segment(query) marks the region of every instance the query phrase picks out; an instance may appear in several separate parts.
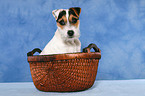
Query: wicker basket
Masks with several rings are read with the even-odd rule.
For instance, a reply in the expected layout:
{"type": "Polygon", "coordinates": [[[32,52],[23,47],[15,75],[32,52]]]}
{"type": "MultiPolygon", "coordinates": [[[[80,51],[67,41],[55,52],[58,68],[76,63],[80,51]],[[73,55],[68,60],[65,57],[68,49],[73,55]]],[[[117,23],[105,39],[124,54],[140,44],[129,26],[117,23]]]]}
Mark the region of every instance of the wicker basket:
{"type": "Polygon", "coordinates": [[[93,84],[95,80],[97,72],[99,59],[101,58],[101,54],[100,49],[98,49],[96,45],[92,44],[91,43],[88,47],[84,48],[82,53],[77,53],[50,55],[37,55],[33,56],[34,53],[37,52],[41,53],[41,50],[37,48],[27,54],[28,58],[28,63],[29,61],[31,73],[34,84],[37,89],[43,91],[59,92],[76,91],[84,90],[90,88],[93,84]],[[91,47],[92,48],[96,51],[94,52],[90,52],[91,47]]]}

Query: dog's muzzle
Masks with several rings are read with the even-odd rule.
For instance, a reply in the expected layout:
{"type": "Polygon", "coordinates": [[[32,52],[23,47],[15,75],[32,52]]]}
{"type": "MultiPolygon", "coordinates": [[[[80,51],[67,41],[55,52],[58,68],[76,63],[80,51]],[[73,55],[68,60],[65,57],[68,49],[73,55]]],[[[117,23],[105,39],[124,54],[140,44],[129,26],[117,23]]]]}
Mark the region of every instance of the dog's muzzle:
{"type": "Polygon", "coordinates": [[[72,38],[74,34],[74,31],[73,30],[69,30],[67,33],[70,39],[71,38],[72,38]]]}

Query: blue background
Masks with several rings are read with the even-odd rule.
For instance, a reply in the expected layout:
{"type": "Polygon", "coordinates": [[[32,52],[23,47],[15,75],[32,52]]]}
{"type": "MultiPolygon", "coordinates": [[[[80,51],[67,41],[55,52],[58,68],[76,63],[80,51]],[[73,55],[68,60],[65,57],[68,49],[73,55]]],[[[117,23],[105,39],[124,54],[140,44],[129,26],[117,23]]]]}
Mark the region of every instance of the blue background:
{"type": "Polygon", "coordinates": [[[29,65],[27,61],[27,52],[28,52],[37,47],[41,49],[46,45],[53,36],[57,28],[55,20],[52,14],[52,10],[56,9],[65,8],[67,9],[71,7],[78,6],[82,8],[80,19],[81,24],[80,25],[81,36],[80,39],[82,43],[82,48],[88,46],[88,44],[93,43],[97,44],[100,49],[102,53],[102,57],[99,63],[99,68],[98,72],[97,79],[107,79],[111,80],[122,79],[136,79],[145,78],[145,0],[0,0],[0,82],[32,81],[30,71],[29,65]]]}

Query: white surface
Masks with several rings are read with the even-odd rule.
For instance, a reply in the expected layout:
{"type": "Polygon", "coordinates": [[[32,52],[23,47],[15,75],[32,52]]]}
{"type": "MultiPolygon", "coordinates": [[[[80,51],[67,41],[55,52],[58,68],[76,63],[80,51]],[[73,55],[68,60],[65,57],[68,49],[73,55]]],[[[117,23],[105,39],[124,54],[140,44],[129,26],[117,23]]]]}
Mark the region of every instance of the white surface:
{"type": "Polygon", "coordinates": [[[84,91],[76,92],[63,92],[65,93],[57,92],[44,92],[38,91],[35,87],[32,82],[20,83],[0,83],[0,96],[90,96],[88,95],[93,96],[145,96],[145,79],[141,79],[137,80],[99,80],[95,81],[94,85],[89,89],[84,91]]]}

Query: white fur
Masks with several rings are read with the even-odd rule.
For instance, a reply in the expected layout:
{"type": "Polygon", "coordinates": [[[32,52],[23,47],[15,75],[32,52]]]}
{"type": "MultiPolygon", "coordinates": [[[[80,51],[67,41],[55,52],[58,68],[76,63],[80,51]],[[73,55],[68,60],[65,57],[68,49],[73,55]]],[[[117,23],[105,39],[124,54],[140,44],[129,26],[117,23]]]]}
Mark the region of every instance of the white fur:
{"type": "MultiPolygon", "coordinates": [[[[56,31],[54,36],[49,43],[48,43],[40,54],[41,55],[57,54],[68,53],[80,52],[81,50],[81,42],[79,41],[80,33],[79,26],[77,27],[70,25],[70,24],[68,21],[66,25],[65,25],[63,29],[61,29],[58,25],[58,29],[56,31]],[[69,30],[73,30],[74,32],[74,36],[73,38],[69,38],[67,33],[68,31],[69,30]]],[[[57,19],[59,14],[62,10],[66,10],[66,14],[67,20],[69,16],[68,15],[68,9],[58,9],[60,10],[55,10],[52,12],[54,17],[55,17],[56,21],[57,19]]]]}

